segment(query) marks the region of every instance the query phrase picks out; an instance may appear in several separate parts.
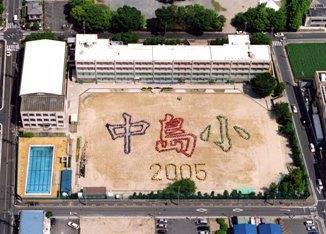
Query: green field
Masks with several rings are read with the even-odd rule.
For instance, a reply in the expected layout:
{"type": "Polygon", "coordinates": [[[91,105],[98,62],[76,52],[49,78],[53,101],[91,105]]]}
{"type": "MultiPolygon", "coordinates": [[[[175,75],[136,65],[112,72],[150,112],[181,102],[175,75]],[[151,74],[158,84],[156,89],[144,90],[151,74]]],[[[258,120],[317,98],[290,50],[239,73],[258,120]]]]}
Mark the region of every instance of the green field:
{"type": "Polygon", "coordinates": [[[295,79],[311,79],[314,77],[315,71],[319,70],[326,70],[326,43],[307,43],[303,44],[290,44],[286,46],[293,74],[295,79]]]}

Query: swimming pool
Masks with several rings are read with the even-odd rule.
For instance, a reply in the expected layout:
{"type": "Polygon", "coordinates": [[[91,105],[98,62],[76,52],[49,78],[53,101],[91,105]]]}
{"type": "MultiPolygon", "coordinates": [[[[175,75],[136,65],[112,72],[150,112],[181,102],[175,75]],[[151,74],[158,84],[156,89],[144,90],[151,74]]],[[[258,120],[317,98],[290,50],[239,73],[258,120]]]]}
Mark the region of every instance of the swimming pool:
{"type": "Polygon", "coordinates": [[[28,163],[28,167],[26,183],[26,191],[25,189],[26,194],[50,194],[51,192],[52,171],[53,159],[54,146],[48,145],[42,145],[40,146],[30,146],[29,150],[28,163]]]}

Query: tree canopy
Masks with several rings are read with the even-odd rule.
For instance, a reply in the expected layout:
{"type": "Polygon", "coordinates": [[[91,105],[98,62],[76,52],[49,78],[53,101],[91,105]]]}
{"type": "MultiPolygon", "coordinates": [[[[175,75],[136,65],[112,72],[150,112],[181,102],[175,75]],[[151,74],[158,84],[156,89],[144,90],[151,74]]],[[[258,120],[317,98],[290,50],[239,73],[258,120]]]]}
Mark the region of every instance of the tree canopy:
{"type": "Polygon", "coordinates": [[[144,25],[145,22],[144,17],[138,9],[134,7],[126,6],[125,4],[125,6],[118,8],[116,12],[113,14],[111,24],[111,30],[115,32],[124,32],[142,29],[144,25]]]}
{"type": "Polygon", "coordinates": [[[210,45],[220,45],[227,44],[228,43],[228,39],[226,38],[217,38],[213,40],[211,42],[210,40],[210,45]]]}
{"type": "Polygon", "coordinates": [[[112,38],[113,41],[121,41],[126,45],[130,43],[137,43],[139,38],[138,38],[137,34],[136,34],[132,32],[122,32],[124,33],[119,33],[114,35],[112,38]]]}
{"type": "Polygon", "coordinates": [[[188,197],[194,194],[195,194],[196,188],[195,182],[190,179],[180,179],[182,180],[178,180],[173,183],[168,185],[163,191],[162,189],[162,193],[171,195],[172,196],[178,195],[179,192],[180,197],[188,197]]]}
{"type": "Polygon", "coordinates": [[[260,44],[265,45],[263,44],[267,45],[271,45],[272,43],[272,39],[267,35],[260,32],[256,32],[258,33],[254,33],[250,36],[250,40],[251,44],[262,45],[260,44]]]}
{"type": "Polygon", "coordinates": [[[182,6],[178,7],[174,5],[169,6],[160,8],[155,11],[156,19],[156,30],[165,32],[169,30],[186,30],[192,33],[199,34],[205,31],[214,30],[221,31],[225,22],[225,17],[217,14],[215,10],[205,8],[201,5],[196,4],[192,5],[182,6]]]}
{"type": "Polygon", "coordinates": [[[86,1],[78,0],[70,0],[69,5],[70,10],[69,14],[76,26],[80,29],[84,29],[88,32],[101,32],[105,31],[109,29],[111,20],[112,14],[110,10],[107,6],[94,3],[94,1],[90,0],[84,0],[86,1]]]}
{"type": "Polygon", "coordinates": [[[310,0],[286,0],[284,5],[277,11],[270,8],[266,8],[266,4],[261,4],[253,8],[249,8],[245,13],[239,13],[231,20],[231,24],[238,29],[253,32],[274,31],[282,31],[286,30],[293,31],[297,30],[302,23],[305,16],[309,8],[310,4],[310,0]]]}
{"type": "Polygon", "coordinates": [[[30,41],[45,39],[55,40],[56,38],[55,34],[50,31],[44,31],[46,32],[42,32],[32,33],[26,36],[25,40],[24,40],[25,42],[30,41]]]}
{"type": "Polygon", "coordinates": [[[252,77],[251,84],[252,88],[256,94],[257,94],[261,97],[265,97],[271,94],[275,88],[277,83],[275,78],[269,73],[263,73],[261,74],[257,74],[253,79],[252,77]]]}

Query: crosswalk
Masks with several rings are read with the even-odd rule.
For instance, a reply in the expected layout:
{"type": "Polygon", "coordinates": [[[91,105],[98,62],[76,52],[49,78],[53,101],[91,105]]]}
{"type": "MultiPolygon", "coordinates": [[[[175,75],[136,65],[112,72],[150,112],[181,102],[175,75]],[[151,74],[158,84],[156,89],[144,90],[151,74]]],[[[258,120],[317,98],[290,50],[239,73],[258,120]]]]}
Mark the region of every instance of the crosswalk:
{"type": "Polygon", "coordinates": [[[19,44],[14,44],[12,45],[7,45],[6,50],[15,51],[19,51],[19,47],[20,49],[19,44]]]}
{"type": "Polygon", "coordinates": [[[278,41],[272,41],[272,45],[275,46],[282,46],[283,45],[282,42],[278,41]]]}
{"type": "Polygon", "coordinates": [[[8,22],[7,27],[8,28],[19,28],[19,24],[18,26],[17,24],[12,22],[8,22]]]}

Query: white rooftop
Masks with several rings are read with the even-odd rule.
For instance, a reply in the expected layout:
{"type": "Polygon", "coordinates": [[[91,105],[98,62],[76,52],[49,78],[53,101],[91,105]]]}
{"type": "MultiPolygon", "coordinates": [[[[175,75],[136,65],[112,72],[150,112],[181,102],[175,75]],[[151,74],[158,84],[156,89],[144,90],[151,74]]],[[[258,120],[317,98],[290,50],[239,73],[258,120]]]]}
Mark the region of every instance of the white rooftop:
{"type": "Polygon", "coordinates": [[[268,8],[275,9],[273,10],[278,11],[280,8],[280,0],[260,0],[259,3],[259,4],[263,4],[266,3],[266,7],[268,8]]]}
{"type": "Polygon", "coordinates": [[[76,39],[75,61],[131,61],[135,60],[140,61],[169,61],[173,60],[184,61],[190,61],[194,60],[199,61],[221,60],[225,61],[230,60],[261,60],[270,61],[271,59],[269,46],[265,45],[247,45],[242,43],[248,40],[247,39],[248,35],[233,35],[242,37],[238,40],[243,42],[239,45],[234,45],[226,44],[222,46],[195,45],[191,46],[185,45],[154,45],[156,46],[138,44],[120,45],[111,45],[110,40],[108,39],[97,39],[97,35],[83,34],[77,34],[76,39]]]}
{"type": "Polygon", "coordinates": [[[23,66],[21,83],[20,90],[20,95],[39,93],[53,94],[62,95],[63,93],[64,72],[65,62],[65,42],[44,39],[35,41],[26,42],[23,66]]]}
{"type": "Polygon", "coordinates": [[[250,40],[249,35],[245,34],[241,34],[243,35],[228,35],[228,44],[233,45],[246,45],[250,44],[250,40]]]}

